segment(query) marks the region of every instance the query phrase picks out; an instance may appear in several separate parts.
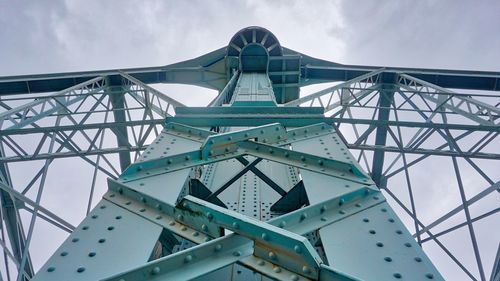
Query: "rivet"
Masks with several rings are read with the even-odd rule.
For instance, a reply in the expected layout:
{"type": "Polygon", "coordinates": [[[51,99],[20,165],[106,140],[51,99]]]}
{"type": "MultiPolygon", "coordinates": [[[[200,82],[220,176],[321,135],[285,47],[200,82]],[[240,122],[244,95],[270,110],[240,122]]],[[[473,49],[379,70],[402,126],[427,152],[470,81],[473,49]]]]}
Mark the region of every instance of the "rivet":
{"type": "Polygon", "coordinates": [[[123,217],[119,215],[120,216],[116,216],[115,219],[119,220],[123,217]]]}
{"type": "Polygon", "coordinates": [[[276,258],[276,254],[275,253],[271,251],[272,252],[269,252],[268,256],[270,257],[268,258],[275,260],[276,258]]]}
{"type": "Polygon", "coordinates": [[[326,205],[322,205],[324,206],[321,206],[320,211],[322,213],[324,213],[327,209],[326,205]]]}
{"type": "Polygon", "coordinates": [[[232,225],[234,229],[239,229],[239,224],[237,222],[233,222],[232,225]]]}
{"type": "Polygon", "coordinates": [[[372,234],[376,234],[376,231],[374,230],[370,230],[369,233],[372,234]]]}
{"type": "Polygon", "coordinates": [[[87,226],[83,226],[82,229],[84,230],[88,230],[90,228],[87,226]]]}
{"type": "Polygon", "coordinates": [[[185,158],[186,161],[190,160],[190,156],[188,155],[186,155],[185,158]]]}
{"type": "Polygon", "coordinates": [[[222,244],[218,244],[214,247],[214,251],[217,252],[221,251],[223,247],[222,244]]]}
{"type": "Polygon", "coordinates": [[[301,161],[305,162],[306,160],[305,156],[301,156],[301,161]]]}
{"type": "Polygon", "coordinates": [[[400,230],[396,230],[397,235],[398,234],[402,234],[403,232],[400,230]]]}
{"type": "Polygon", "coordinates": [[[266,263],[262,260],[260,260],[256,263],[260,266],[266,265],[264,264],[266,263]]]}
{"type": "Polygon", "coordinates": [[[413,246],[409,243],[405,243],[404,245],[409,248],[410,247],[411,247],[413,246]]]}
{"type": "Polygon", "coordinates": [[[275,153],[274,152],[274,151],[271,147],[269,150],[270,155],[271,154],[275,153]]]}
{"type": "Polygon", "coordinates": [[[295,245],[294,248],[294,250],[295,252],[300,254],[302,251],[301,247],[299,245],[295,245]]]}
{"type": "Polygon", "coordinates": [[[383,247],[384,246],[382,242],[378,242],[375,244],[379,247],[383,247]]]}
{"type": "Polygon", "coordinates": [[[344,204],[345,200],[345,199],[342,198],[340,199],[338,204],[340,205],[338,206],[342,206],[344,204]]]}
{"type": "Polygon", "coordinates": [[[207,225],[203,224],[202,224],[201,228],[203,231],[207,231],[208,229],[207,225]]]}
{"type": "Polygon", "coordinates": [[[177,217],[178,220],[182,221],[183,219],[183,215],[181,214],[180,213],[177,217]]]}
{"type": "Polygon", "coordinates": [[[299,279],[299,277],[297,275],[293,274],[291,276],[291,280],[296,281],[300,280],[299,279]]]}
{"type": "Polygon", "coordinates": [[[196,232],[196,230],[193,234],[194,238],[195,237],[199,236],[199,232],[196,232]]]}
{"type": "Polygon", "coordinates": [[[191,262],[193,258],[192,255],[188,255],[184,258],[184,262],[187,263],[191,262]]]}
{"type": "Polygon", "coordinates": [[[318,160],[318,164],[321,166],[323,166],[324,163],[323,160],[318,160]]]}
{"type": "Polygon", "coordinates": [[[95,252],[91,252],[88,254],[89,257],[93,257],[97,254],[95,252]]]}
{"type": "Polygon", "coordinates": [[[368,218],[364,218],[363,221],[364,222],[369,222],[369,219],[368,218]]]}
{"type": "Polygon", "coordinates": [[[420,257],[416,257],[413,259],[417,262],[422,262],[422,259],[420,257]]]}
{"type": "Polygon", "coordinates": [[[343,214],[342,215],[346,213],[344,210],[340,210],[339,213],[339,214],[343,214]]]}
{"type": "Polygon", "coordinates": [[[171,221],[169,224],[170,226],[174,226],[175,225],[175,221],[171,221]]]}
{"type": "Polygon", "coordinates": [[[77,242],[80,240],[78,238],[74,238],[73,237],[72,242],[77,242]]]}
{"type": "Polygon", "coordinates": [[[289,157],[289,152],[285,152],[284,155],[285,157],[289,157]]]}
{"type": "Polygon", "coordinates": [[[276,273],[280,273],[282,271],[280,267],[274,267],[273,271],[276,273]]]}
{"type": "Polygon", "coordinates": [[[62,256],[67,256],[68,254],[68,252],[64,251],[59,254],[62,256]]]}
{"type": "Polygon", "coordinates": [[[286,222],[285,221],[281,221],[279,224],[280,229],[281,228],[284,228],[286,226],[286,222]]]}
{"type": "Polygon", "coordinates": [[[79,267],[77,270],[78,273],[81,273],[85,271],[85,268],[83,267],[79,267]]]}
{"type": "Polygon", "coordinates": [[[392,258],[390,257],[386,257],[383,259],[387,262],[391,262],[392,260],[392,258]]]}
{"type": "Polygon", "coordinates": [[[261,236],[263,240],[269,240],[269,235],[265,233],[261,233],[263,234],[261,236]]]}
{"type": "Polygon", "coordinates": [[[307,212],[306,214],[305,212],[301,214],[300,219],[302,221],[306,219],[307,217],[307,212]]]}
{"type": "Polygon", "coordinates": [[[361,208],[361,204],[357,203],[354,205],[359,208],[360,206],[361,208]]]}
{"type": "Polygon", "coordinates": [[[206,215],[209,221],[213,220],[213,214],[209,212],[207,212],[206,215]]]}
{"type": "Polygon", "coordinates": [[[321,217],[320,220],[323,221],[327,221],[327,218],[325,217],[321,217]]]}
{"type": "Polygon", "coordinates": [[[157,216],[156,219],[158,220],[162,219],[162,216],[157,216]]]}
{"type": "Polygon", "coordinates": [[[239,251],[235,251],[234,253],[233,251],[233,256],[237,256],[235,257],[241,256],[241,252],[239,251]]]}
{"type": "Polygon", "coordinates": [[[55,267],[50,267],[46,270],[49,272],[51,272],[55,271],[55,267]]]}
{"type": "Polygon", "coordinates": [[[394,273],[393,276],[398,279],[402,278],[402,275],[399,273],[394,273]]]}
{"type": "Polygon", "coordinates": [[[181,231],[186,231],[187,229],[187,227],[186,226],[182,226],[181,229],[181,231]]]}
{"type": "Polygon", "coordinates": [[[375,200],[379,200],[379,197],[378,196],[374,196],[373,199],[375,200]]]}
{"type": "Polygon", "coordinates": [[[230,137],[229,135],[227,138],[228,141],[231,141],[232,139],[231,135],[230,137]]]}
{"type": "Polygon", "coordinates": [[[92,215],[91,218],[94,219],[98,218],[98,215],[92,215]]]}
{"type": "Polygon", "coordinates": [[[102,238],[98,240],[99,243],[103,243],[107,240],[103,238],[102,238]]]}
{"type": "Polygon", "coordinates": [[[425,276],[429,279],[433,279],[434,277],[434,275],[430,273],[427,273],[425,276]]]}
{"type": "Polygon", "coordinates": [[[311,269],[309,267],[305,266],[303,266],[302,271],[306,274],[310,274],[311,273],[311,269]]]}
{"type": "Polygon", "coordinates": [[[111,231],[115,228],[113,226],[109,226],[107,229],[109,231],[111,231]]]}

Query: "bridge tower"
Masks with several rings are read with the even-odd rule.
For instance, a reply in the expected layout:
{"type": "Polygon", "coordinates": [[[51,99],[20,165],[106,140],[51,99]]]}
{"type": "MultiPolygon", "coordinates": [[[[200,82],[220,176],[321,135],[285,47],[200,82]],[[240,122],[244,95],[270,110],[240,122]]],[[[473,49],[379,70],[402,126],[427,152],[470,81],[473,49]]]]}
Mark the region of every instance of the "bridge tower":
{"type": "Polygon", "coordinates": [[[498,224],[499,196],[499,108],[500,72],[400,68],[344,65],[317,59],[282,46],[276,36],[262,27],[248,27],[236,33],[226,46],[194,59],[160,67],[4,77],[0,77],[0,161],[1,245],[3,249],[2,280],[356,280],[444,280],[450,270],[442,261],[448,261],[469,280],[500,280],[498,224]],[[205,107],[189,107],[151,86],[163,83],[180,83],[215,89],[220,93],[205,107]],[[31,249],[40,249],[56,230],[67,232],[65,241],[42,263],[31,249]],[[88,181],[88,189],[64,198],[73,186],[54,186],[50,178],[64,170],[75,182],[88,181]],[[318,83],[331,83],[319,92],[300,96],[300,88],[318,83]],[[456,194],[458,205],[446,208],[447,194],[456,194]],[[87,167],[85,171],[67,159],[79,159],[87,167]],[[66,219],[77,213],[85,219],[74,223],[66,219]],[[451,245],[458,246],[467,257],[458,256],[451,245]],[[414,173],[425,174],[425,180],[415,180],[414,173]],[[70,199],[84,203],[72,205],[70,199]]]}

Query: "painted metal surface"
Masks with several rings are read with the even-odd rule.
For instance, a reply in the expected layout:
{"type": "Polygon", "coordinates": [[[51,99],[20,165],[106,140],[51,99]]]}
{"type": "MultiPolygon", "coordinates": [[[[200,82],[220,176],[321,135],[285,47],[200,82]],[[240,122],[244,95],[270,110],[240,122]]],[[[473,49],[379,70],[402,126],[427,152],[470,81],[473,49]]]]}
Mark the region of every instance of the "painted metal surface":
{"type": "MultiPolygon", "coordinates": [[[[29,210],[33,213],[26,238],[13,232],[8,233],[14,255],[3,240],[4,256],[9,257],[20,270],[16,280],[30,279],[32,267],[28,250],[36,217],[41,218],[71,234],[32,280],[410,280],[444,280],[419,245],[431,240],[441,247],[471,280],[487,280],[472,222],[496,214],[499,207],[476,218],[471,215],[469,206],[500,191],[496,177],[486,175],[474,161],[478,159],[499,159],[499,154],[482,148],[495,143],[499,130],[500,104],[484,101],[492,96],[464,94],[444,88],[498,90],[500,73],[347,66],[319,60],[283,47],[272,33],[260,27],[248,27],[234,35],[227,47],[192,60],[157,68],[0,78],[0,95],[59,91],[18,107],[1,104],[6,110],[0,113],[0,181],[4,226],[11,230],[18,222],[17,208],[29,210]],[[93,210],[89,199],[86,218],[76,227],[39,204],[48,167],[53,160],[76,156],[95,167],[90,199],[95,186],[95,175],[100,172],[108,176],[108,191],[93,210]],[[419,220],[407,168],[432,155],[451,157],[461,196],[462,204],[426,226],[419,220]],[[190,108],[147,85],[156,82],[193,84],[219,90],[220,94],[205,108],[190,108]],[[477,275],[455,258],[437,238],[461,227],[468,228],[477,265],[477,275]],[[9,178],[7,163],[45,159],[45,165],[23,191],[15,191],[9,178]],[[468,199],[465,195],[457,157],[469,163],[491,186],[468,199]],[[405,172],[410,201],[407,207],[391,190],[390,177],[405,172]],[[387,195],[412,218],[415,229],[412,235],[386,201],[387,195]],[[299,99],[300,86],[334,81],[342,83],[299,99]],[[464,223],[434,234],[431,230],[462,210],[467,215],[464,223]],[[36,148],[22,148],[12,139],[26,134],[42,134],[36,148]],[[460,149],[460,140],[478,132],[485,133],[471,149],[460,149]],[[444,144],[431,148],[421,147],[433,133],[443,138],[444,144]],[[117,147],[103,147],[105,130],[111,131],[117,147]],[[340,128],[345,125],[353,127],[355,140],[350,142],[340,128]],[[41,182],[35,201],[26,195],[39,178],[41,182]],[[143,109],[142,120],[134,120],[131,102],[143,109]],[[115,169],[106,154],[118,154],[121,169],[115,169]],[[84,137],[85,145],[81,147],[71,139],[80,132],[84,137]],[[413,128],[411,139],[403,138],[400,128],[413,128]],[[105,113],[102,124],[93,123],[96,111],[105,113]],[[359,117],[355,116],[358,110],[373,110],[359,117]],[[389,162],[385,156],[395,152],[400,153],[389,162]],[[51,118],[56,120],[48,126],[39,122],[51,118]],[[84,115],[78,123],[72,115],[84,115]],[[374,151],[371,159],[364,151],[374,151]],[[104,161],[112,170],[101,167],[104,161]],[[89,100],[96,100],[89,106],[84,103],[89,100]],[[405,113],[416,113],[409,119],[405,113]],[[139,133],[132,129],[140,125],[139,133]]],[[[491,280],[498,277],[498,256],[491,274],[491,280]]]]}

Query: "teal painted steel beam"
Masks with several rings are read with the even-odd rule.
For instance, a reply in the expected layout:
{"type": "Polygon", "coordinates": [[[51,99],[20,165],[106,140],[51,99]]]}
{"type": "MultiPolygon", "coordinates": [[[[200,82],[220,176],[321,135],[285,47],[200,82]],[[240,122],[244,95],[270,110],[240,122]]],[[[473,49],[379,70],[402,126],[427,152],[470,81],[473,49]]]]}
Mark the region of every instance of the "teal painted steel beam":
{"type": "MultiPolygon", "coordinates": [[[[379,109],[378,116],[377,120],[384,121],[389,121],[390,110],[393,102],[394,96],[395,87],[393,86],[381,85],[380,88],[379,105],[379,109]]],[[[378,150],[376,149],[374,153],[371,175],[376,184],[379,185],[381,184],[381,177],[383,168],[384,160],[384,156],[385,152],[382,150],[378,150]]],[[[387,137],[387,126],[382,125],[377,127],[376,131],[375,146],[385,146],[387,137]]]]}
{"type": "MultiPolygon", "coordinates": [[[[125,91],[124,86],[110,86],[107,90],[111,92],[109,95],[113,109],[114,120],[119,123],[126,123],[125,104],[124,100],[125,98],[125,91]]],[[[118,133],[116,138],[118,147],[129,147],[131,146],[128,140],[128,132],[127,127],[118,125],[115,129],[118,133]]],[[[130,164],[131,162],[130,152],[126,151],[119,152],[120,167],[123,172],[130,164]]]]}

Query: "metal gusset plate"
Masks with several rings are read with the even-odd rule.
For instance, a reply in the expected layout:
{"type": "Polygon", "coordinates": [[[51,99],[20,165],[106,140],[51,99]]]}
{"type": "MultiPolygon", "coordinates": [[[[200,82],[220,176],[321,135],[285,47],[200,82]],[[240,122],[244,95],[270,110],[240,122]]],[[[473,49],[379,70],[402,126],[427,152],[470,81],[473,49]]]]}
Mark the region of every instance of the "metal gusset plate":
{"type": "Polygon", "coordinates": [[[96,206],[65,241],[39,271],[32,280],[38,281],[47,280],[97,280],[143,264],[150,258],[153,248],[161,233],[163,228],[133,213],[106,200],[102,200],[96,206]]]}
{"type": "Polygon", "coordinates": [[[344,272],[355,274],[355,277],[364,280],[444,280],[420,247],[387,203],[383,202],[347,217],[322,228],[319,231],[325,252],[335,268],[344,272]]]}

